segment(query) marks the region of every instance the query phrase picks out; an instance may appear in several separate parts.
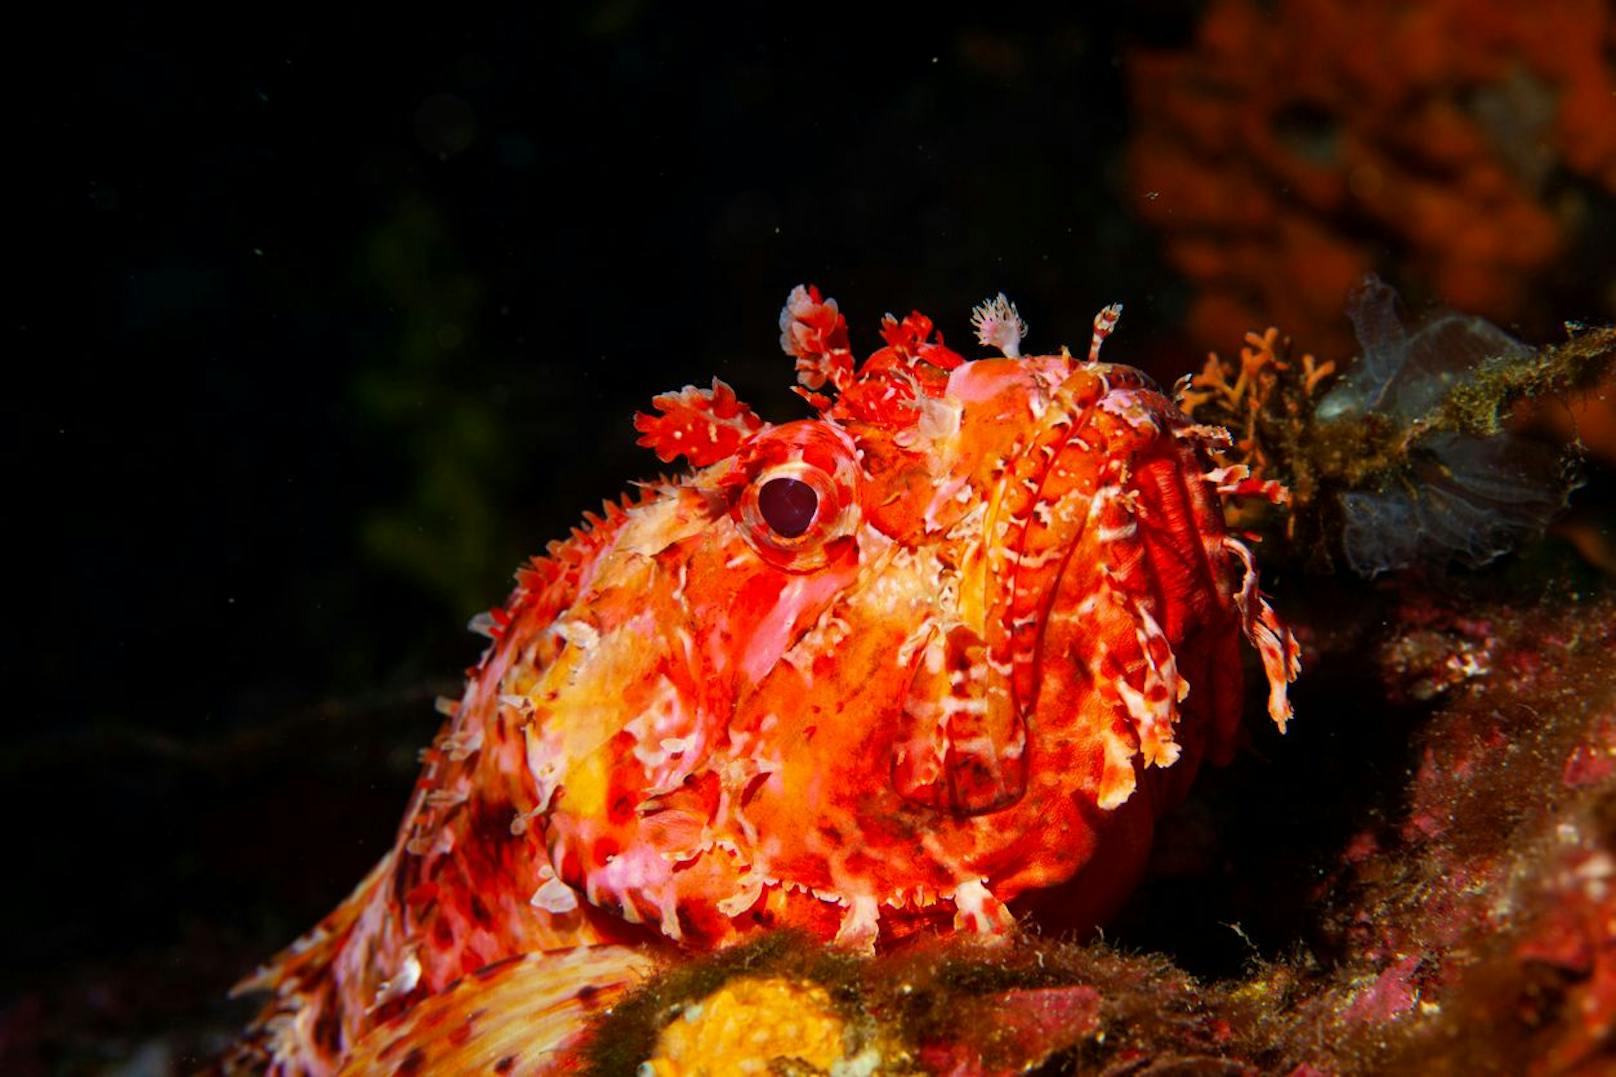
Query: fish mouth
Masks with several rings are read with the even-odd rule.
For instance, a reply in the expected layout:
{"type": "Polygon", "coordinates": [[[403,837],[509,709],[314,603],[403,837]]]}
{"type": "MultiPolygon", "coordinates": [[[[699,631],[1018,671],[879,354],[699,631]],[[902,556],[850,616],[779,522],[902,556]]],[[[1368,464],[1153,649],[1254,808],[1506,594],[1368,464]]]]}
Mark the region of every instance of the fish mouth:
{"type": "Polygon", "coordinates": [[[1096,521],[1095,461],[1104,457],[1083,434],[1108,385],[1105,377],[1085,371],[1061,384],[1040,402],[1038,422],[1026,447],[1007,462],[984,522],[984,616],[981,633],[964,623],[936,630],[921,651],[905,702],[893,760],[893,783],[904,799],[961,816],[984,815],[1014,807],[1027,790],[1029,728],[1041,688],[1045,629],[1071,559],[1096,521]]]}
{"type": "Polygon", "coordinates": [[[970,627],[962,624],[934,632],[918,657],[901,713],[892,764],[892,785],[906,801],[965,818],[1005,810],[1019,801],[1027,788],[1027,723],[1010,690],[1008,678],[994,669],[982,638],[970,627]]]}

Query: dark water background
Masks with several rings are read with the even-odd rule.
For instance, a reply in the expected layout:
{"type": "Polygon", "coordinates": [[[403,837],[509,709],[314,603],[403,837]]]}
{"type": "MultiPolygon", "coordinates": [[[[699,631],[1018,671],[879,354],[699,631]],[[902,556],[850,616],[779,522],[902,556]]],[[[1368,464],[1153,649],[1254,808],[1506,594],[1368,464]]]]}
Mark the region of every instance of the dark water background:
{"type": "Polygon", "coordinates": [[[1033,347],[1083,346],[1094,311],[1116,299],[1128,307],[1111,355],[1171,379],[1204,358],[1175,342],[1188,288],[1163,266],[1152,234],[1123,210],[1128,109],[1119,57],[1131,44],[1187,41],[1195,5],[1158,3],[1116,10],[1109,19],[930,21],[800,7],[762,19],[624,1],[501,15],[326,12],[310,21],[260,7],[179,16],[123,8],[13,39],[12,269],[4,383],[7,532],[21,541],[4,606],[5,737],[0,789],[11,849],[0,899],[0,1056],[10,1071],[93,1070],[134,1056],[153,1073],[197,1055],[245,1011],[217,1001],[231,980],[329,909],[388,845],[422,745],[437,725],[429,702],[479,650],[464,621],[505,594],[513,565],[657,463],[634,445],[629,416],[654,393],[721,375],[769,419],[800,415],[775,318],[789,288],[811,280],[842,301],[858,351],[871,349],[881,313],[926,310],[956,347],[969,343],[969,307],[1003,289],[1031,323],[1033,347]]]}

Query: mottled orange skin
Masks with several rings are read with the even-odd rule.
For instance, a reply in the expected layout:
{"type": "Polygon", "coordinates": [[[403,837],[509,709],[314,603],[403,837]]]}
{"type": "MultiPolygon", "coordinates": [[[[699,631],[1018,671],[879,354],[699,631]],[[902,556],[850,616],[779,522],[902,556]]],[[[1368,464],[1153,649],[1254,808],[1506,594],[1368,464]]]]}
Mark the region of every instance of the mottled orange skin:
{"type": "Polygon", "coordinates": [[[781,321],[802,376],[819,417],[771,427],[721,386],[667,395],[637,423],[650,447],[701,466],[601,519],[519,573],[517,591],[486,623],[494,638],[426,761],[394,849],[345,905],[255,982],[277,989],[254,1040],[282,1070],[320,1072],[420,1046],[423,1001],[496,961],[607,942],[641,955],[712,949],[764,929],[791,926],[867,951],[921,930],[1002,933],[1015,923],[1005,903],[1034,894],[1053,919],[1088,927],[1126,894],[1140,872],[1156,817],[1180,798],[1201,758],[1226,759],[1241,725],[1241,634],[1257,642],[1272,682],[1270,713],[1283,725],[1295,647],[1258,594],[1248,554],[1223,531],[1218,472],[1208,478],[1201,443],[1219,432],[1193,427],[1137,370],[1057,356],[962,361],[919,315],[885,325],[886,346],[855,370],[835,304],[799,288],[781,321]],[[818,510],[802,535],[777,533],[758,491],[783,476],[812,486],[818,510]]]}

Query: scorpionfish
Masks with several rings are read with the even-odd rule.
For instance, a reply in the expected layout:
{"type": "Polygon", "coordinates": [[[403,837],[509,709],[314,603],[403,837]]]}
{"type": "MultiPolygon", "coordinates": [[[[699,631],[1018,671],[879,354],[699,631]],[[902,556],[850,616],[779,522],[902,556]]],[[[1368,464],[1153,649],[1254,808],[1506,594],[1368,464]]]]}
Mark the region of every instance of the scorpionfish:
{"type": "Polygon", "coordinates": [[[1224,525],[1225,496],[1284,493],[1207,457],[1227,432],[1191,423],[1139,370],[1098,360],[1121,307],[1100,312],[1087,358],[1019,355],[1025,324],[1002,295],[974,312],[979,341],[999,354],[967,362],[922,314],[883,320],[883,346],[856,364],[836,301],[799,286],[781,313],[782,339],[814,418],[765,423],[722,382],[661,396],[636,421],[642,444],[691,468],[607,509],[520,570],[508,602],[473,621],[492,640],[429,750],[393,848],[337,911],[243,985],[274,994],[228,1065],[286,1073],[556,1070],[596,1009],[664,963],[769,929],[794,928],[839,946],[874,952],[920,932],[1005,934],[1023,909],[1079,930],[1103,919],[1139,878],[1157,816],[1181,798],[1200,760],[1227,761],[1236,747],[1242,715],[1241,637],[1255,645],[1269,684],[1267,712],[1283,731],[1298,648],[1260,592],[1251,553],[1224,525]]]}

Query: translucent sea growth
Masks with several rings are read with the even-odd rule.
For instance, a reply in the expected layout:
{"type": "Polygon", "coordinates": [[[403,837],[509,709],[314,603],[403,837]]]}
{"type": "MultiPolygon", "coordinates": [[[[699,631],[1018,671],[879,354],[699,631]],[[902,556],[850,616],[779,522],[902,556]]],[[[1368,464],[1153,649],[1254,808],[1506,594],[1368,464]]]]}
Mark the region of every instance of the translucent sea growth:
{"type": "Polygon", "coordinates": [[[1572,485],[1572,464],[1555,446],[1504,430],[1483,436],[1452,430],[1423,431],[1431,415],[1458,385],[1487,363],[1510,364],[1529,360],[1533,350],[1482,318],[1446,312],[1411,334],[1398,316],[1395,291],[1372,275],[1354,296],[1349,313],[1361,350],[1360,362],[1320,403],[1315,417],[1322,423],[1350,423],[1372,412],[1393,424],[1393,432],[1408,448],[1405,465],[1388,470],[1373,487],[1341,494],[1343,555],[1354,572],[1367,577],[1421,563],[1455,560],[1472,567],[1487,563],[1542,531],[1563,506],[1572,485]]]}
{"type": "MultiPolygon", "coordinates": [[[[1566,343],[1533,349],[1480,317],[1442,310],[1413,328],[1403,322],[1394,290],[1372,274],[1353,293],[1348,312],[1359,346],[1360,358],[1332,381],[1333,364],[1291,358],[1289,343],[1274,330],[1248,336],[1238,364],[1211,355],[1203,372],[1179,385],[1179,405],[1199,421],[1228,425],[1236,434],[1228,456],[1261,477],[1290,485],[1294,497],[1284,531],[1315,564],[1342,561],[1362,577],[1416,566],[1483,565],[1543,532],[1575,486],[1575,450],[1529,437],[1511,427],[1514,405],[1533,400],[1566,398],[1594,386],[1616,366],[1616,329],[1570,326],[1566,343]]],[[[1260,518],[1241,520],[1246,526],[1262,526],[1260,518]]]]}

